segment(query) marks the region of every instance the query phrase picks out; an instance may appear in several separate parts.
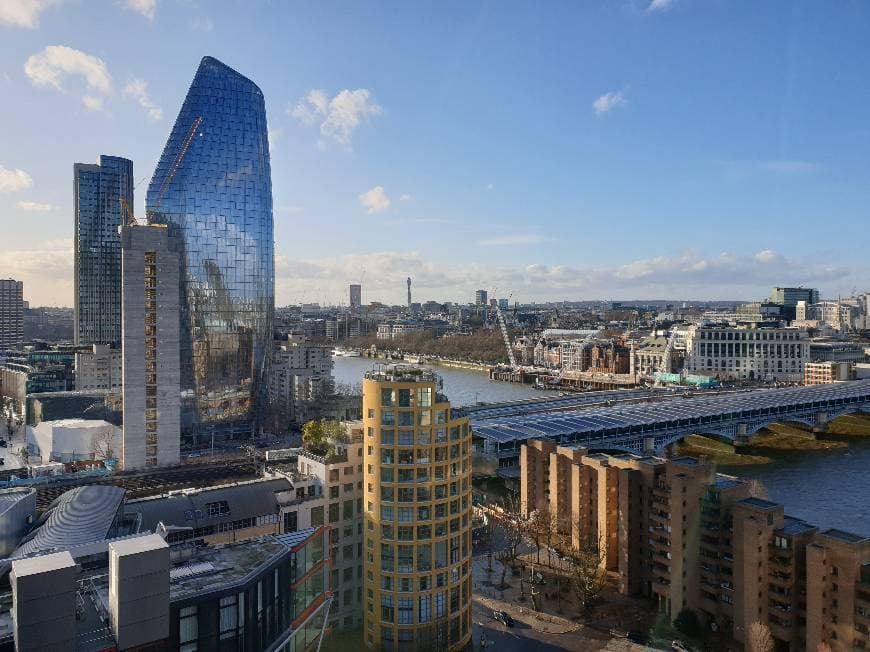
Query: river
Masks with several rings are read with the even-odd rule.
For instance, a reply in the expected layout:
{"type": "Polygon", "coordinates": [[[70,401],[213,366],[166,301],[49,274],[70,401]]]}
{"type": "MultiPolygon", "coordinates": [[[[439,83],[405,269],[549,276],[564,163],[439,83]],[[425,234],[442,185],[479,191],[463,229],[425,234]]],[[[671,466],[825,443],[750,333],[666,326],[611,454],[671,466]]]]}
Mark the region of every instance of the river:
{"type": "MultiPolygon", "coordinates": [[[[870,535],[870,438],[840,438],[850,443],[848,448],[814,451],[784,451],[766,450],[760,453],[774,460],[770,464],[729,467],[720,467],[720,471],[748,479],[757,479],[765,486],[771,500],[785,504],[786,514],[803,519],[822,528],[835,527],[859,534],[870,535]]],[[[485,373],[446,367],[430,367],[444,379],[443,391],[455,407],[477,403],[514,400],[543,395],[548,392],[528,386],[489,381],[485,373]]],[[[367,358],[352,358],[336,357],[334,372],[337,381],[351,384],[360,383],[365,372],[371,370],[377,362],[367,358]]]]}

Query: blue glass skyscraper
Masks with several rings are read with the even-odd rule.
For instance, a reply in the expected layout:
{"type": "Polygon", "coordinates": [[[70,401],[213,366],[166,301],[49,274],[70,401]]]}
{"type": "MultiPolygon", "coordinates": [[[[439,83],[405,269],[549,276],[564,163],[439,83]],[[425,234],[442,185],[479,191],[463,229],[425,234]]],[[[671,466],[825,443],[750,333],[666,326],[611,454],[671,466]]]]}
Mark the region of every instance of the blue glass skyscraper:
{"type": "Polygon", "coordinates": [[[76,344],[104,344],[119,345],[121,338],[121,249],[119,231],[126,210],[122,205],[122,200],[133,207],[133,161],[124,158],[102,155],[99,164],[74,163],[74,194],[75,216],[74,251],[75,314],[74,337],[76,344]]]}
{"type": "Polygon", "coordinates": [[[264,96],[253,82],[212,57],[203,57],[147,190],[146,209],[149,222],[167,224],[180,242],[182,267],[180,275],[182,430],[189,444],[204,435],[241,436],[250,434],[265,406],[274,308],[274,261],[271,175],[264,96]]]}

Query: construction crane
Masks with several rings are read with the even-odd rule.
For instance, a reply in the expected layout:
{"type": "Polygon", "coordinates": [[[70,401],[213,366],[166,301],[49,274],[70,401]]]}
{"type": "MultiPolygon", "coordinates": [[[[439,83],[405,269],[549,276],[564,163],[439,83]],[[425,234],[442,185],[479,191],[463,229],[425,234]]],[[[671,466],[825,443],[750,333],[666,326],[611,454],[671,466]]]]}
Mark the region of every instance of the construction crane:
{"type": "MultiPolygon", "coordinates": [[[[516,371],[519,367],[516,361],[514,353],[510,343],[505,320],[496,298],[491,298],[490,301],[491,305],[495,310],[497,318],[507,351],[510,367],[512,371],[516,371]]],[[[494,289],[492,294],[495,294],[494,289]]],[[[508,301],[510,300],[510,294],[508,301]]]]}
{"type": "Polygon", "coordinates": [[[159,189],[154,202],[154,209],[158,208],[171,182],[180,166],[193,139],[204,119],[200,116],[195,119],[188,132],[166,175],[159,189]]]}

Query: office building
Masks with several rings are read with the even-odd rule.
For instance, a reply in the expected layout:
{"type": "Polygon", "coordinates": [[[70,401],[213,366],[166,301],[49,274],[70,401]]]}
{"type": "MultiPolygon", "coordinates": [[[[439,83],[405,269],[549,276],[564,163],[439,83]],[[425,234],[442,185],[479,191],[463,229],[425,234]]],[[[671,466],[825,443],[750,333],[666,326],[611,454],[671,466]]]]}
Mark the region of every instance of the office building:
{"type": "Polygon", "coordinates": [[[475,305],[479,307],[486,307],[488,304],[488,294],[486,290],[481,289],[475,292],[475,305]]]}
{"type": "Polygon", "coordinates": [[[23,291],[23,282],[10,279],[0,279],[0,350],[11,349],[19,349],[23,344],[23,316],[24,312],[23,291]]]}
{"type": "Polygon", "coordinates": [[[100,344],[94,344],[90,351],[75,352],[75,387],[77,391],[84,391],[105,390],[113,392],[120,392],[122,388],[122,354],[120,348],[112,348],[108,345],[100,344]]]}
{"type": "Polygon", "coordinates": [[[795,307],[799,301],[804,301],[809,304],[813,304],[819,302],[819,289],[799,287],[774,287],[771,292],[770,299],[770,303],[779,304],[781,305],[795,307]]]}
{"type": "Polygon", "coordinates": [[[600,565],[615,577],[620,593],[655,598],[661,613],[672,621],[682,610],[692,610],[705,628],[723,633],[746,645],[750,626],[757,621],[768,626],[778,649],[815,652],[823,641],[835,652],[867,649],[870,644],[870,539],[838,530],[824,530],[786,514],[782,505],[754,496],[752,484],[735,477],[715,473],[710,463],[686,457],[671,460],[628,454],[610,455],[533,440],[521,448],[521,510],[527,515],[537,508],[559,516],[556,524],[575,548],[587,541],[600,545],[600,565]]]}
{"type": "Polygon", "coordinates": [[[351,284],[349,287],[349,305],[351,310],[357,310],[362,307],[361,294],[361,284],[351,284]]]}
{"type": "Polygon", "coordinates": [[[186,543],[172,546],[155,533],[108,541],[106,555],[79,566],[70,552],[58,552],[12,561],[10,577],[11,593],[3,596],[6,605],[0,615],[0,645],[14,644],[17,651],[66,650],[73,652],[120,649],[216,652],[224,650],[264,650],[286,652],[318,649],[332,600],[327,584],[329,562],[324,555],[325,528],[310,528],[289,534],[264,536],[243,542],[214,545],[186,543]]]}
{"type": "Polygon", "coordinates": [[[854,363],[846,362],[837,362],[830,361],[826,362],[809,362],[805,364],[804,379],[804,384],[809,385],[830,384],[830,383],[847,381],[856,379],[856,371],[854,363]]]}
{"type": "Polygon", "coordinates": [[[793,328],[749,328],[738,326],[704,324],[690,328],[687,335],[685,370],[689,373],[707,375],[723,380],[746,380],[799,382],[803,380],[804,366],[810,359],[810,344],[806,331],[793,328]]]}
{"type": "Polygon", "coordinates": [[[363,385],[363,423],[365,430],[365,562],[365,643],[371,649],[463,649],[471,639],[471,444],[467,417],[452,409],[446,397],[440,393],[441,381],[435,373],[415,367],[387,365],[366,374],[363,385]]]}
{"type": "Polygon", "coordinates": [[[127,221],[127,207],[133,207],[133,162],[127,159],[102,155],[99,164],[74,163],[74,190],[75,222],[74,245],[74,301],[75,305],[74,340],[76,344],[108,344],[117,346],[121,339],[121,248],[118,228],[127,221]]]}
{"type": "Polygon", "coordinates": [[[181,265],[181,346],[182,428],[193,444],[216,437],[250,437],[257,429],[257,418],[265,412],[271,354],[274,301],[274,253],[271,178],[264,95],[253,82],[212,57],[204,57],[197,70],[148,189],[146,207],[149,224],[166,224],[180,241],[181,265]]]}
{"type": "Polygon", "coordinates": [[[180,460],[180,433],[179,284],[180,262],[179,242],[165,226],[132,225],[121,228],[123,296],[123,405],[124,421],[120,460],[124,470],[177,464],[180,460]]]}

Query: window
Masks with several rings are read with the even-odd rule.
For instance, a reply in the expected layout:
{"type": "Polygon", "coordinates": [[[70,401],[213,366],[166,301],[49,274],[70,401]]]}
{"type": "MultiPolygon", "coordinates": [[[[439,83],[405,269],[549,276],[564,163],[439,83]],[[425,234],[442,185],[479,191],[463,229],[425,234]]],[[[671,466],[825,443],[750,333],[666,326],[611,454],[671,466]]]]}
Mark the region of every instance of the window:
{"type": "Polygon", "coordinates": [[[329,504],[329,522],[332,523],[339,521],[339,502],[329,504]]]}
{"type": "Polygon", "coordinates": [[[436,618],[442,618],[446,616],[446,608],[447,604],[446,599],[446,592],[440,592],[435,594],[436,602],[436,618]]]}
{"type": "Polygon", "coordinates": [[[412,624],[413,620],[413,598],[398,598],[398,624],[412,624]]]}
{"type": "MultiPolygon", "coordinates": [[[[394,619],[393,601],[392,596],[386,595],[382,595],[382,605],[381,618],[382,622],[392,623],[394,619]]],[[[388,632],[392,630],[384,630],[388,632]]]]}
{"type": "Polygon", "coordinates": [[[393,403],[393,390],[386,388],[381,388],[381,405],[384,407],[392,407],[393,403]]]}
{"type": "Polygon", "coordinates": [[[194,652],[197,650],[198,630],[198,618],[197,605],[182,607],[179,611],[179,636],[180,652],[194,652]]]}
{"type": "Polygon", "coordinates": [[[234,639],[242,635],[244,624],[244,594],[240,593],[236,595],[225,596],[220,599],[220,640],[234,639]]]}
{"type": "Polygon", "coordinates": [[[393,472],[393,468],[389,467],[381,467],[381,482],[393,482],[394,475],[393,472]]]}
{"type": "Polygon", "coordinates": [[[312,527],[316,527],[324,525],[324,510],[323,506],[319,506],[311,508],[310,514],[310,518],[312,527]]]}
{"type": "Polygon", "coordinates": [[[414,547],[409,545],[398,545],[398,572],[403,573],[408,573],[413,572],[413,557],[414,547]]]}
{"type": "Polygon", "coordinates": [[[412,522],[413,518],[413,508],[399,508],[398,513],[398,518],[399,522],[412,522]]]}

